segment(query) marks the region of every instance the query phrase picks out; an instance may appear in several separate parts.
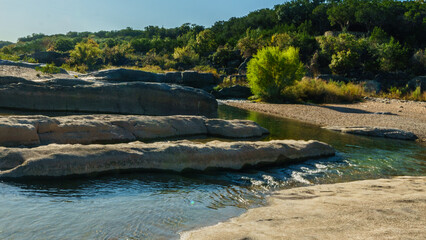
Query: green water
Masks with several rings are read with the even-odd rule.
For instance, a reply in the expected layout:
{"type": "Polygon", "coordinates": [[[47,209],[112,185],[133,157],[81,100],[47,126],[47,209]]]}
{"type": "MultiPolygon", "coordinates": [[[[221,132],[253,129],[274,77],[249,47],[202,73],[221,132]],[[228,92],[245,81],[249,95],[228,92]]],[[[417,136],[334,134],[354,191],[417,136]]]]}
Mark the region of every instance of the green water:
{"type": "MultiPolygon", "coordinates": [[[[250,119],[270,130],[271,134],[263,140],[280,139],[289,139],[318,140],[331,144],[338,152],[336,156],[331,158],[307,161],[302,164],[269,168],[253,169],[237,172],[225,171],[205,173],[187,173],[183,174],[142,172],[138,173],[106,176],[99,178],[33,181],[0,182],[0,239],[177,239],[179,232],[208,225],[212,225],[243,213],[247,208],[260,206],[265,203],[265,197],[273,190],[324,183],[329,183],[404,175],[426,175],[426,146],[419,143],[348,135],[333,132],[311,125],[233,108],[221,105],[219,109],[219,117],[226,119],[250,119]]],[[[3,114],[17,114],[15,111],[3,114]]],[[[55,112],[51,115],[61,115],[55,112]]]]}

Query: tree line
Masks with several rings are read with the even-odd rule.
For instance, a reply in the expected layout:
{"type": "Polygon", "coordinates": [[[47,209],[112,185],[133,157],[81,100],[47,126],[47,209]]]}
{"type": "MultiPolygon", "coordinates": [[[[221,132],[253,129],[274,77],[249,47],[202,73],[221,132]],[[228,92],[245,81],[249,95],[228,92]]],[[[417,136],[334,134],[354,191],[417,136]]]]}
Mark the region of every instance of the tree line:
{"type": "Polygon", "coordinates": [[[283,49],[294,47],[299,49],[300,58],[311,74],[328,73],[349,76],[367,77],[385,71],[404,71],[416,75],[425,75],[426,21],[426,7],[424,0],[410,1],[382,0],[293,0],[276,6],[271,9],[263,9],[252,12],[243,17],[233,17],[226,21],[219,21],[209,28],[188,23],[176,28],[168,28],[149,26],[141,30],[129,28],[116,31],[80,32],[71,32],[53,35],[35,34],[20,38],[15,44],[0,42],[0,58],[9,59],[22,59],[36,52],[51,51],[68,54],[68,60],[64,67],[80,71],[87,71],[112,66],[121,66],[150,67],[160,71],[170,70],[203,69],[212,70],[228,74],[235,73],[240,65],[245,59],[250,58],[261,49],[269,46],[283,49]]]}

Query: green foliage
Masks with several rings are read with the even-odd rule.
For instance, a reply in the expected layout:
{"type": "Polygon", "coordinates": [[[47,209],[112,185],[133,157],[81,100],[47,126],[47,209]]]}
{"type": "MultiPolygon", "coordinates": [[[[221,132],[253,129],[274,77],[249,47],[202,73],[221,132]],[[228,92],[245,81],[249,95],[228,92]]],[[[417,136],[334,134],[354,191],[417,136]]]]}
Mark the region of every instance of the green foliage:
{"type": "Polygon", "coordinates": [[[356,19],[355,14],[357,7],[359,1],[355,0],[343,0],[333,3],[332,2],[332,7],[327,10],[328,18],[329,19],[332,26],[335,25],[339,25],[342,31],[347,31],[349,28],[351,24],[355,23],[356,19]]]}
{"type": "Polygon", "coordinates": [[[359,63],[359,57],[357,53],[350,50],[345,51],[344,49],[343,51],[336,52],[338,53],[332,55],[332,60],[329,66],[332,72],[336,74],[344,75],[357,67],[359,63]]]}
{"type": "Polygon", "coordinates": [[[6,46],[13,44],[12,42],[4,41],[0,41],[0,49],[6,46]]]}
{"type": "Polygon", "coordinates": [[[151,42],[149,39],[143,38],[141,39],[135,39],[131,40],[130,45],[131,47],[135,52],[144,53],[148,52],[151,48],[151,42]]]}
{"type": "Polygon", "coordinates": [[[215,51],[217,47],[217,45],[214,38],[214,33],[209,29],[208,29],[199,33],[196,37],[196,43],[195,48],[197,53],[203,56],[207,56],[211,53],[215,51]]]}
{"type": "Polygon", "coordinates": [[[231,63],[236,61],[237,63],[242,62],[242,59],[240,54],[238,50],[233,49],[229,44],[224,45],[226,46],[219,46],[216,51],[216,52],[209,56],[209,60],[215,67],[222,68],[228,67],[231,63]]]}
{"type": "Polygon", "coordinates": [[[422,75],[426,74],[426,50],[423,50],[421,49],[414,53],[411,59],[411,62],[413,70],[416,75],[422,75]]]}
{"type": "Polygon", "coordinates": [[[120,46],[117,45],[112,47],[106,47],[103,49],[102,56],[103,61],[105,64],[109,64],[113,65],[118,66],[125,64],[127,60],[126,55],[126,54],[131,52],[131,48],[128,43],[120,46]]]}
{"type": "Polygon", "coordinates": [[[46,74],[55,74],[60,73],[60,68],[55,66],[53,63],[52,64],[48,64],[40,67],[36,67],[35,70],[42,72],[46,74]]]}
{"type": "Polygon", "coordinates": [[[237,47],[240,51],[243,57],[246,58],[253,56],[260,49],[265,46],[266,46],[266,42],[263,37],[264,37],[261,33],[260,31],[256,30],[247,29],[246,34],[246,36],[240,39],[237,44],[237,47]]]}
{"type": "Polygon", "coordinates": [[[390,71],[403,70],[407,67],[409,56],[409,52],[408,48],[403,46],[397,41],[392,37],[391,40],[387,43],[382,44],[378,46],[379,54],[380,68],[384,71],[390,71]]]}
{"type": "Polygon", "coordinates": [[[149,65],[159,66],[163,69],[175,68],[185,70],[201,64],[225,69],[229,74],[243,62],[242,56],[237,56],[238,52],[247,59],[265,46],[276,46],[282,49],[292,46],[300,48],[300,59],[308,65],[313,61],[314,53],[318,51],[314,61],[316,72],[333,72],[341,74],[359,73],[371,76],[380,71],[390,71],[401,70],[416,74],[424,74],[424,67],[420,50],[426,48],[424,36],[426,29],[426,6],[423,1],[373,0],[290,0],[276,6],[272,9],[261,9],[240,17],[233,17],[226,21],[218,21],[210,28],[187,23],[175,28],[148,26],[140,30],[129,28],[116,31],[82,32],[71,32],[53,35],[35,34],[18,39],[18,43],[0,42],[0,53],[6,58],[17,60],[15,56],[28,55],[42,51],[74,52],[68,63],[70,68],[82,70],[91,70],[100,68],[102,64],[122,66],[126,65],[142,67],[149,65]],[[87,42],[88,37],[98,44],[94,49],[99,49],[86,57],[76,52],[76,43],[87,42]],[[349,33],[357,32],[356,38],[352,33],[335,37],[319,37],[327,31],[334,32],[340,29],[349,33]],[[358,57],[358,64],[353,64],[354,55],[358,57]],[[174,58],[175,48],[178,56],[174,58]]]}
{"type": "Polygon", "coordinates": [[[376,43],[380,44],[388,42],[390,39],[390,37],[385,31],[378,27],[375,27],[372,32],[369,39],[373,42],[376,43]]]}
{"type": "Polygon", "coordinates": [[[193,49],[188,46],[186,46],[181,48],[179,47],[174,49],[173,58],[179,62],[184,64],[187,65],[192,65],[199,62],[199,56],[193,49]]]}
{"type": "Polygon", "coordinates": [[[0,59],[3,60],[15,61],[19,61],[20,60],[19,56],[9,54],[1,53],[0,51],[0,59]]]}
{"type": "Polygon", "coordinates": [[[295,85],[285,89],[283,92],[283,96],[287,101],[298,102],[330,103],[340,103],[345,102],[349,103],[361,100],[364,94],[363,86],[351,83],[336,82],[332,81],[328,82],[318,79],[307,78],[303,78],[301,81],[297,81],[295,85]]]}
{"type": "Polygon", "coordinates": [[[70,51],[70,63],[73,65],[87,66],[87,69],[91,70],[96,68],[96,63],[101,56],[102,51],[101,50],[96,42],[92,39],[87,39],[87,40],[79,43],[75,46],[74,50],[70,51]]]}
{"type": "Polygon", "coordinates": [[[250,87],[253,93],[257,96],[266,101],[275,101],[280,100],[282,90],[291,85],[296,81],[301,79],[305,72],[304,65],[299,59],[299,50],[293,47],[290,47],[285,50],[281,50],[277,47],[266,47],[259,51],[258,52],[248,64],[248,68],[247,75],[250,87]]]}
{"type": "Polygon", "coordinates": [[[192,70],[203,73],[211,73],[217,77],[219,77],[219,75],[216,69],[208,65],[199,65],[192,68],[192,70]]]}
{"type": "Polygon", "coordinates": [[[72,39],[66,38],[60,38],[55,42],[54,47],[54,49],[57,51],[63,52],[67,52],[73,49],[74,49],[75,45],[74,41],[72,39]]]}

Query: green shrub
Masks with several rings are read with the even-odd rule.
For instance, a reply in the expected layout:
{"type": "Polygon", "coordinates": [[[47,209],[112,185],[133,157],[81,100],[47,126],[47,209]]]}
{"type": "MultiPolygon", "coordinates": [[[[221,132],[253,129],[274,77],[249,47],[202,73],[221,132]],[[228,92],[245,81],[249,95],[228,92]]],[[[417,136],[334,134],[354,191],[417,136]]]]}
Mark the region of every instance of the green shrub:
{"type": "Polygon", "coordinates": [[[199,62],[199,55],[192,49],[188,46],[186,46],[181,48],[179,47],[174,49],[173,58],[179,62],[180,62],[187,65],[191,65],[195,64],[199,62]]]}
{"type": "Polygon", "coordinates": [[[378,47],[379,55],[380,68],[384,71],[390,71],[403,70],[407,68],[409,56],[409,50],[392,37],[388,43],[382,44],[378,47]]]}
{"type": "Polygon", "coordinates": [[[48,64],[41,67],[36,67],[35,70],[48,74],[56,74],[60,72],[60,68],[55,66],[53,63],[52,64],[48,64]]]}
{"type": "Polygon", "coordinates": [[[74,50],[70,51],[70,63],[73,65],[86,65],[89,70],[94,69],[96,68],[96,64],[101,55],[102,52],[97,43],[92,39],[87,39],[89,40],[78,43],[75,47],[74,50]]]}
{"type": "Polygon", "coordinates": [[[54,44],[54,50],[62,52],[67,52],[73,49],[74,49],[75,45],[72,39],[64,38],[59,38],[54,44]]]}
{"type": "Polygon", "coordinates": [[[258,52],[248,64],[247,76],[251,90],[258,97],[266,101],[276,101],[280,99],[282,90],[287,87],[292,85],[294,82],[299,80],[303,77],[305,70],[303,63],[299,60],[299,50],[293,47],[290,47],[285,50],[281,50],[277,47],[267,47],[258,51],[258,52]]]}
{"type": "Polygon", "coordinates": [[[359,58],[357,53],[350,50],[344,51],[345,50],[337,52],[337,53],[332,55],[332,60],[329,66],[331,71],[336,74],[344,75],[355,69],[358,66],[359,62],[358,60],[359,58]]]}
{"type": "Polygon", "coordinates": [[[10,54],[8,54],[0,53],[0,59],[3,60],[18,61],[20,60],[19,56],[14,55],[10,54]]]}

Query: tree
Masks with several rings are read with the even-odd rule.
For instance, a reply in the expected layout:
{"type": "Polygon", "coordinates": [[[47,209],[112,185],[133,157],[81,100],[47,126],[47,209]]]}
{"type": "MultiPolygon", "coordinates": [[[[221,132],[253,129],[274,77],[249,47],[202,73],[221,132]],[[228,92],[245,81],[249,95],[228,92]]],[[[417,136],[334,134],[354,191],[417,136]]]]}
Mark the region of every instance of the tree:
{"type": "Polygon", "coordinates": [[[341,2],[335,3],[332,6],[332,7],[327,10],[328,18],[330,21],[331,25],[338,25],[340,26],[342,31],[346,31],[349,29],[350,25],[356,22],[356,19],[355,14],[358,7],[358,1],[356,0],[342,0],[341,2]]]}
{"type": "Polygon", "coordinates": [[[207,56],[212,52],[214,52],[217,47],[217,45],[215,41],[213,32],[209,29],[208,29],[199,33],[196,37],[196,44],[195,48],[197,53],[203,56],[207,56]]]}
{"type": "Polygon", "coordinates": [[[291,47],[285,50],[281,50],[277,47],[267,47],[260,50],[253,57],[248,64],[247,76],[252,93],[264,100],[269,101],[276,101],[280,99],[282,91],[285,88],[292,85],[296,81],[301,80],[305,72],[304,64],[299,59],[299,49],[291,47]]]}
{"type": "Polygon", "coordinates": [[[79,65],[85,65],[90,69],[94,69],[97,61],[100,57],[102,52],[97,43],[92,39],[87,39],[87,40],[79,43],[75,46],[74,50],[70,51],[70,60],[72,64],[79,65]]]}
{"type": "Polygon", "coordinates": [[[237,44],[237,48],[241,51],[241,53],[244,58],[248,58],[255,54],[258,50],[259,49],[266,45],[266,43],[263,39],[263,36],[259,30],[255,30],[247,29],[246,34],[246,36],[240,39],[237,44]]]}
{"type": "Polygon", "coordinates": [[[67,38],[61,38],[57,40],[54,45],[54,49],[58,51],[65,52],[69,51],[73,49],[74,49],[75,45],[73,41],[71,39],[67,38]]]}

